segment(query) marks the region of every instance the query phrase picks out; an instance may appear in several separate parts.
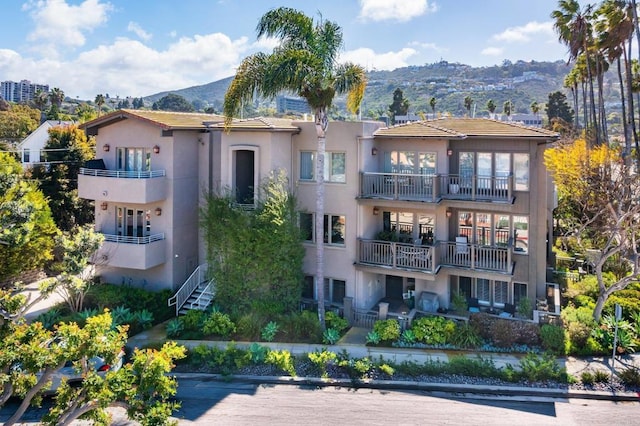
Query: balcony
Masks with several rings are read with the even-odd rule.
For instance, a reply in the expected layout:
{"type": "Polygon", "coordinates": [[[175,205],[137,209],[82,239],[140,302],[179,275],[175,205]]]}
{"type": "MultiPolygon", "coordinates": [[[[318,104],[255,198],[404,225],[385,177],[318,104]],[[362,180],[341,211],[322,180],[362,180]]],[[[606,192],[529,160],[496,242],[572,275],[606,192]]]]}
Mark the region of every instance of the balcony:
{"type": "Polygon", "coordinates": [[[432,274],[436,271],[434,259],[434,253],[437,246],[415,246],[410,244],[372,240],[359,240],[359,246],[358,263],[362,264],[394,269],[412,270],[432,274]]]}
{"type": "Polygon", "coordinates": [[[500,177],[478,176],[463,177],[459,175],[433,175],[365,172],[361,174],[360,196],[364,198],[406,201],[437,202],[443,199],[470,201],[511,202],[513,198],[513,176],[500,177]]]}
{"type": "Polygon", "coordinates": [[[164,233],[160,233],[145,237],[132,237],[104,234],[105,240],[100,252],[104,256],[107,266],[142,270],[146,270],[165,263],[166,259],[166,242],[164,233]]]}
{"type": "Polygon", "coordinates": [[[81,198],[93,200],[106,200],[114,202],[144,204],[166,200],[167,184],[164,170],[148,171],[122,171],[86,168],[81,168],[78,177],[78,193],[81,198]]]}
{"type": "Polygon", "coordinates": [[[446,241],[439,241],[431,246],[418,246],[409,244],[376,240],[359,240],[358,264],[391,269],[395,269],[415,271],[431,274],[435,274],[441,266],[462,268],[488,272],[494,272],[511,274],[513,267],[511,246],[502,247],[486,246],[466,243],[466,239],[452,242],[446,241]]]}

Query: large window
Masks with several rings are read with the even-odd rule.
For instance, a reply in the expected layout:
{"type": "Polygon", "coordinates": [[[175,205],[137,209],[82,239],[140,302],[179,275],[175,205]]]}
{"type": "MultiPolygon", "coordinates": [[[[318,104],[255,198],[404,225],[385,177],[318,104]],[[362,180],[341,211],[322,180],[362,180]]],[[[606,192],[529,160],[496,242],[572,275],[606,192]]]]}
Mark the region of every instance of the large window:
{"type": "MultiPolygon", "coordinates": [[[[325,303],[337,305],[342,305],[346,294],[346,281],[333,278],[324,278],[324,293],[325,303]]],[[[315,286],[315,277],[307,274],[304,278],[302,292],[302,297],[306,299],[312,299],[317,300],[317,294],[315,286]]]]}
{"type": "MultiPolygon", "coordinates": [[[[344,152],[329,152],[325,152],[324,177],[325,182],[342,183],[346,183],[346,156],[344,152]]],[[[311,181],[315,180],[315,175],[316,153],[311,151],[302,151],[300,154],[300,180],[311,181]]]]}
{"type": "Polygon", "coordinates": [[[119,171],[151,171],[150,161],[151,157],[150,149],[142,148],[119,147],[117,150],[117,166],[119,171]]]}
{"type": "Polygon", "coordinates": [[[496,189],[507,190],[507,177],[513,174],[515,182],[515,191],[529,191],[529,153],[505,153],[461,152],[458,157],[458,164],[460,179],[460,183],[463,188],[470,188],[472,184],[472,179],[474,174],[478,177],[477,184],[478,189],[489,189],[493,184],[496,189]]]}
{"type": "Polygon", "coordinates": [[[487,213],[466,211],[458,211],[458,228],[457,235],[467,237],[468,241],[475,244],[505,247],[511,242],[516,252],[521,253],[528,253],[529,233],[528,216],[513,216],[502,214],[498,214],[492,215],[487,213]]]}
{"type": "MultiPolygon", "coordinates": [[[[344,246],[346,235],[346,218],[342,215],[332,215],[328,214],[324,216],[324,244],[344,246]]],[[[299,224],[304,241],[310,242],[315,241],[314,213],[299,213],[299,224]]]]}
{"type": "Polygon", "coordinates": [[[129,237],[145,237],[150,235],[151,225],[150,220],[151,214],[150,210],[144,210],[117,206],[116,210],[117,212],[116,222],[118,236],[129,237]]]}
{"type": "Polygon", "coordinates": [[[415,243],[420,238],[422,244],[432,244],[435,240],[435,216],[428,214],[420,214],[409,212],[385,211],[383,214],[383,230],[395,234],[399,242],[406,243],[415,243]]]}
{"type": "Polygon", "coordinates": [[[526,216],[513,216],[514,230],[514,251],[521,253],[528,253],[529,234],[528,217],[526,216]]]}
{"type": "MultiPolygon", "coordinates": [[[[479,303],[483,306],[501,308],[511,300],[510,295],[510,285],[508,281],[492,280],[481,278],[474,278],[463,276],[458,277],[458,284],[457,288],[453,284],[452,294],[457,292],[467,298],[477,298],[479,303]]],[[[527,288],[526,284],[516,283],[513,286],[513,300],[516,305],[521,298],[527,297],[526,292],[527,288]]]]}
{"type": "Polygon", "coordinates": [[[385,172],[390,173],[418,174],[429,175],[436,173],[436,153],[430,152],[398,151],[393,151],[385,153],[385,172]]]}

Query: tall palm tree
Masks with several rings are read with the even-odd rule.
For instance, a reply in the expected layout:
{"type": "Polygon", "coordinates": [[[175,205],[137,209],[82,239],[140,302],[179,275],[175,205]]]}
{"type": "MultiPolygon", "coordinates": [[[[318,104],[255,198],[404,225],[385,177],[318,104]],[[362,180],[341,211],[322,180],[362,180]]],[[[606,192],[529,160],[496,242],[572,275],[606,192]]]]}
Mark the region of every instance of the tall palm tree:
{"type": "Polygon", "coordinates": [[[65,97],[65,96],[64,92],[60,89],[58,88],[54,88],[50,91],[49,96],[50,100],[53,105],[55,105],[59,109],[65,97]]]}
{"type": "Polygon", "coordinates": [[[558,5],[559,9],[552,12],[551,17],[555,19],[554,26],[559,38],[562,43],[566,44],[569,50],[569,62],[577,59],[580,54],[584,54],[586,61],[587,80],[589,85],[590,105],[590,111],[591,115],[589,123],[585,123],[588,129],[590,123],[593,125],[596,145],[600,143],[600,138],[596,114],[596,110],[590,54],[590,48],[593,44],[592,27],[591,19],[592,5],[586,5],[583,10],[577,0],[559,0],[558,5]]]}
{"type": "Polygon", "coordinates": [[[490,114],[490,118],[494,119],[494,114],[497,107],[493,99],[489,99],[487,102],[487,103],[486,107],[490,114]]]}
{"type": "Polygon", "coordinates": [[[47,104],[49,100],[49,96],[48,93],[43,91],[39,89],[35,92],[33,101],[36,108],[40,110],[41,111],[43,111],[47,104]]]}
{"type": "Polygon", "coordinates": [[[471,97],[470,96],[466,96],[464,99],[464,104],[465,108],[467,111],[467,116],[471,117],[471,108],[473,104],[473,101],[471,97]]]}
{"type": "Polygon", "coordinates": [[[272,10],[263,15],[256,28],[258,38],[264,36],[277,38],[280,43],[271,54],[257,53],[246,58],[241,63],[224,99],[225,126],[229,126],[243,104],[252,100],[254,95],[273,97],[282,91],[293,92],[305,99],[314,112],[317,135],[317,158],[315,172],[317,190],[315,218],[316,253],[316,283],[318,303],[318,315],[322,328],[325,329],[324,284],[324,172],[326,137],[328,126],[328,112],[336,94],[347,94],[347,107],[352,113],[356,113],[361,103],[366,85],[366,71],[361,67],[352,63],[338,64],[336,60],[343,43],[342,29],[334,22],[322,20],[314,23],[313,19],[293,8],[281,7],[272,10]]]}
{"type": "Polygon", "coordinates": [[[507,116],[507,120],[510,120],[510,117],[513,111],[513,104],[511,100],[508,100],[504,102],[503,107],[503,111],[507,116]]]}
{"type": "Polygon", "coordinates": [[[434,120],[436,118],[435,113],[436,109],[436,105],[437,101],[435,97],[431,97],[429,101],[430,106],[432,110],[434,120]]]}
{"type": "Polygon", "coordinates": [[[104,96],[103,94],[99,94],[97,95],[96,96],[95,101],[94,101],[98,108],[98,117],[100,117],[101,113],[102,105],[104,105],[106,101],[104,96]]]}
{"type": "Polygon", "coordinates": [[[540,106],[537,101],[533,101],[530,106],[532,112],[537,118],[540,108],[540,106]]]}

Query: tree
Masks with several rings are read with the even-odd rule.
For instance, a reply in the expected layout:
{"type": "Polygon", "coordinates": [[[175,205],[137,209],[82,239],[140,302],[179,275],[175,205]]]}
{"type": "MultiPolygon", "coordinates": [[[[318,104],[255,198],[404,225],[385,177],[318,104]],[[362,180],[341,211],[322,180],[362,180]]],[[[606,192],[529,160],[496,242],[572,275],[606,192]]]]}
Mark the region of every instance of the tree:
{"type": "Polygon", "coordinates": [[[579,248],[584,252],[591,250],[598,287],[598,295],[593,315],[597,322],[600,318],[608,297],[632,283],[637,283],[640,278],[640,272],[637,239],[640,214],[640,183],[635,175],[631,172],[632,168],[622,161],[617,150],[612,149],[605,145],[590,148],[583,138],[574,142],[545,151],[545,165],[553,177],[558,190],[559,208],[571,213],[561,216],[562,226],[574,238],[579,248]],[[610,283],[605,278],[604,273],[612,267],[616,264],[617,281],[610,283]]]}
{"type": "Polygon", "coordinates": [[[97,107],[98,117],[100,117],[102,111],[102,107],[105,103],[106,102],[105,98],[103,94],[98,94],[95,99],[94,102],[95,103],[97,107]]]}
{"type": "Polygon", "coordinates": [[[94,138],[87,138],[86,134],[75,125],[55,126],[49,130],[49,139],[45,147],[48,166],[37,166],[32,169],[33,177],[39,180],[42,191],[48,197],[53,217],[58,227],[64,231],[69,231],[78,225],[82,226],[94,222],[94,210],[92,204],[87,200],[79,198],[77,192],[77,179],[80,169],[86,161],[94,157],[95,142],[94,138]]]}
{"type": "Polygon", "coordinates": [[[471,110],[473,103],[473,101],[471,97],[470,96],[466,96],[464,99],[464,104],[465,108],[467,111],[467,116],[470,117],[471,115],[471,110]]]}
{"type": "Polygon", "coordinates": [[[37,90],[34,96],[33,102],[37,109],[41,110],[39,111],[44,111],[44,110],[47,105],[49,101],[49,95],[48,93],[41,90],[37,90]]]}
{"type": "Polygon", "coordinates": [[[530,106],[532,112],[537,118],[540,108],[540,106],[537,101],[533,101],[530,106]]]}
{"type": "Polygon", "coordinates": [[[30,268],[39,268],[53,258],[54,238],[58,231],[52,218],[50,209],[43,194],[35,184],[24,179],[21,164],[9,154],[0,152],[0,281],[12,276],[30,268]]]}
{"type": "Polygon", "coordinates": [[[510,119],[510,117],[513,111],[513,104],[511,100],[508,100],[504,102],[503,107],[503,111],[506,116],[507,114],[507,118],[510,119]]]}
{"type": "Polygon", "coordinates": [[[436,111],[436,105],[437,101],[435,97],[431,97],[429,101],[429,104],[432,110],[434,120],[436,117],[435,113],[436,111]]]}
{"type": "Polygon", "coordinates": [[[53,88],[49,93],[49,97],[51,104],[57,108],[57,110],[60,110],[62,103],[63,102],[65,98],[65,94],[64,93],[61,89],[57,88],[53,88]]]}
{"type": "Polygon", "coordinates": [[[562,120],[567,123],[572,123],[573,119],[573,113],[567,102],[566,97],[561,91],[557,91],[549,94],[548,97],[548,101],[546,106],[549,123],[551,123],[558,118],[562,120]]]}
{"type": "Polygon", "coordinates": [[[302,271],[304,254],[295,197],[288,192],[288,182],[283,172],[275,172],[260,188],[260,195],[256,209],[248,211],[235,202],[235,197],[230,194],[210,195],[201,211],[201,223],[207,243],[207,256],[216,286],[216,301],[224,311],[245,314],[250,312],[267,313],[288,313],[298,309],[301,295],[302,271]]]}
{"type": "Polygon", "coordinates": [[[225,124],[229,125],[244,103],[250,103],[255,93],[271,99],[283,91],[296,93],[307,101],[314,113],[317,135],[317,157],[315,173],[317,189],[315,219],[316,251],[316,280],[319,320],[323,329],[325,328],[324,302],[324,239],[319,236],[324,235],[324,174],[326,135],[329,121],[328,114],[336,95],[347,94],[347,108],[353,113],[359,109],[366,85],[366,71],[361,67],[352,63],[339,64],[335,61],[343,44],[342,29],[334,22],[322,20],[314,24],[313,19],[294,9],[283,7],[268,11],[260,20],[257,27],[258,38],[265,36],[277,38],[281,43],[271,54],[257,53],[243,60],[225,96],[224,105],[225,124]]]}
{"type": "Polygon", "coordinates": [[[25,105],[12,104],[8,110],[4,111],[0,111],[0,140],[5,140],[11,142],[18,142],[24,139],[38,127],[40,123],[40,111],[25,105]]]}
{"type": "Polygon", "coordinates": [[[391,120],[392,124],[395,124],[395,119],[396,115],[407,115],[409,107],[409,101],[404,97],[403,92],[400,88],[396,88],[393,94],[393,102],[388,107],[391,120]]]}
{"type": "Polygon", "coordinates": [[[170,111],[185,112],[193,112],[194,108],[192,104],[187,101],[185,97],[176,94],[171,93],[163,97],[153,104],[153,109],[158,110],[170,111]]]}
{"type": "Polygon", "coordinates": [[[88,104],[84,102],[77,106],[75,110],[75,114],[77,117],[77,121],[83,123],[95,119],[97,116],[95,109],[88,104]]]}
{"type": "Polygon", "coordinates": [[[83,307],[84,299],[92,284],[96,262],[95,255],[105,239],[103,235],[94,231],[92,225],[78,227],[67,235],[62,235],[58,241],[62,254],[61,268],[62,274],[56,278],[59,282],[58,291],[63,297],[72,313],[80,312],[83,307]]]}
{"type": "Polygon", "coordinates": [[[487,103],[486,107],[490,114],[490,117],[493,118],[494,116],[495,111],[497,107],[493,99],[489,99],[487,102],[487,103]]]}

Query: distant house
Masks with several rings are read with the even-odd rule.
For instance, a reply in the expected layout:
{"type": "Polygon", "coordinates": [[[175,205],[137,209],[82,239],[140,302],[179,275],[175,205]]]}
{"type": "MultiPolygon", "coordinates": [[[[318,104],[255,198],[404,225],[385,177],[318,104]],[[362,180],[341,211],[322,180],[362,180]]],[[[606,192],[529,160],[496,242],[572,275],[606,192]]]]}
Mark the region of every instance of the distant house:
{"type": "Polygon", "coordinates": [[[20,156],[20,160],[24,168],[29,168],[38,163],[45,162],[46,159],[43,151],[49,138],[49,129],[58,126],[68,126],[74,123],[70,121],[48,120],[43,123],[33,132],[17,145],[17,150],[20,156]]]}

